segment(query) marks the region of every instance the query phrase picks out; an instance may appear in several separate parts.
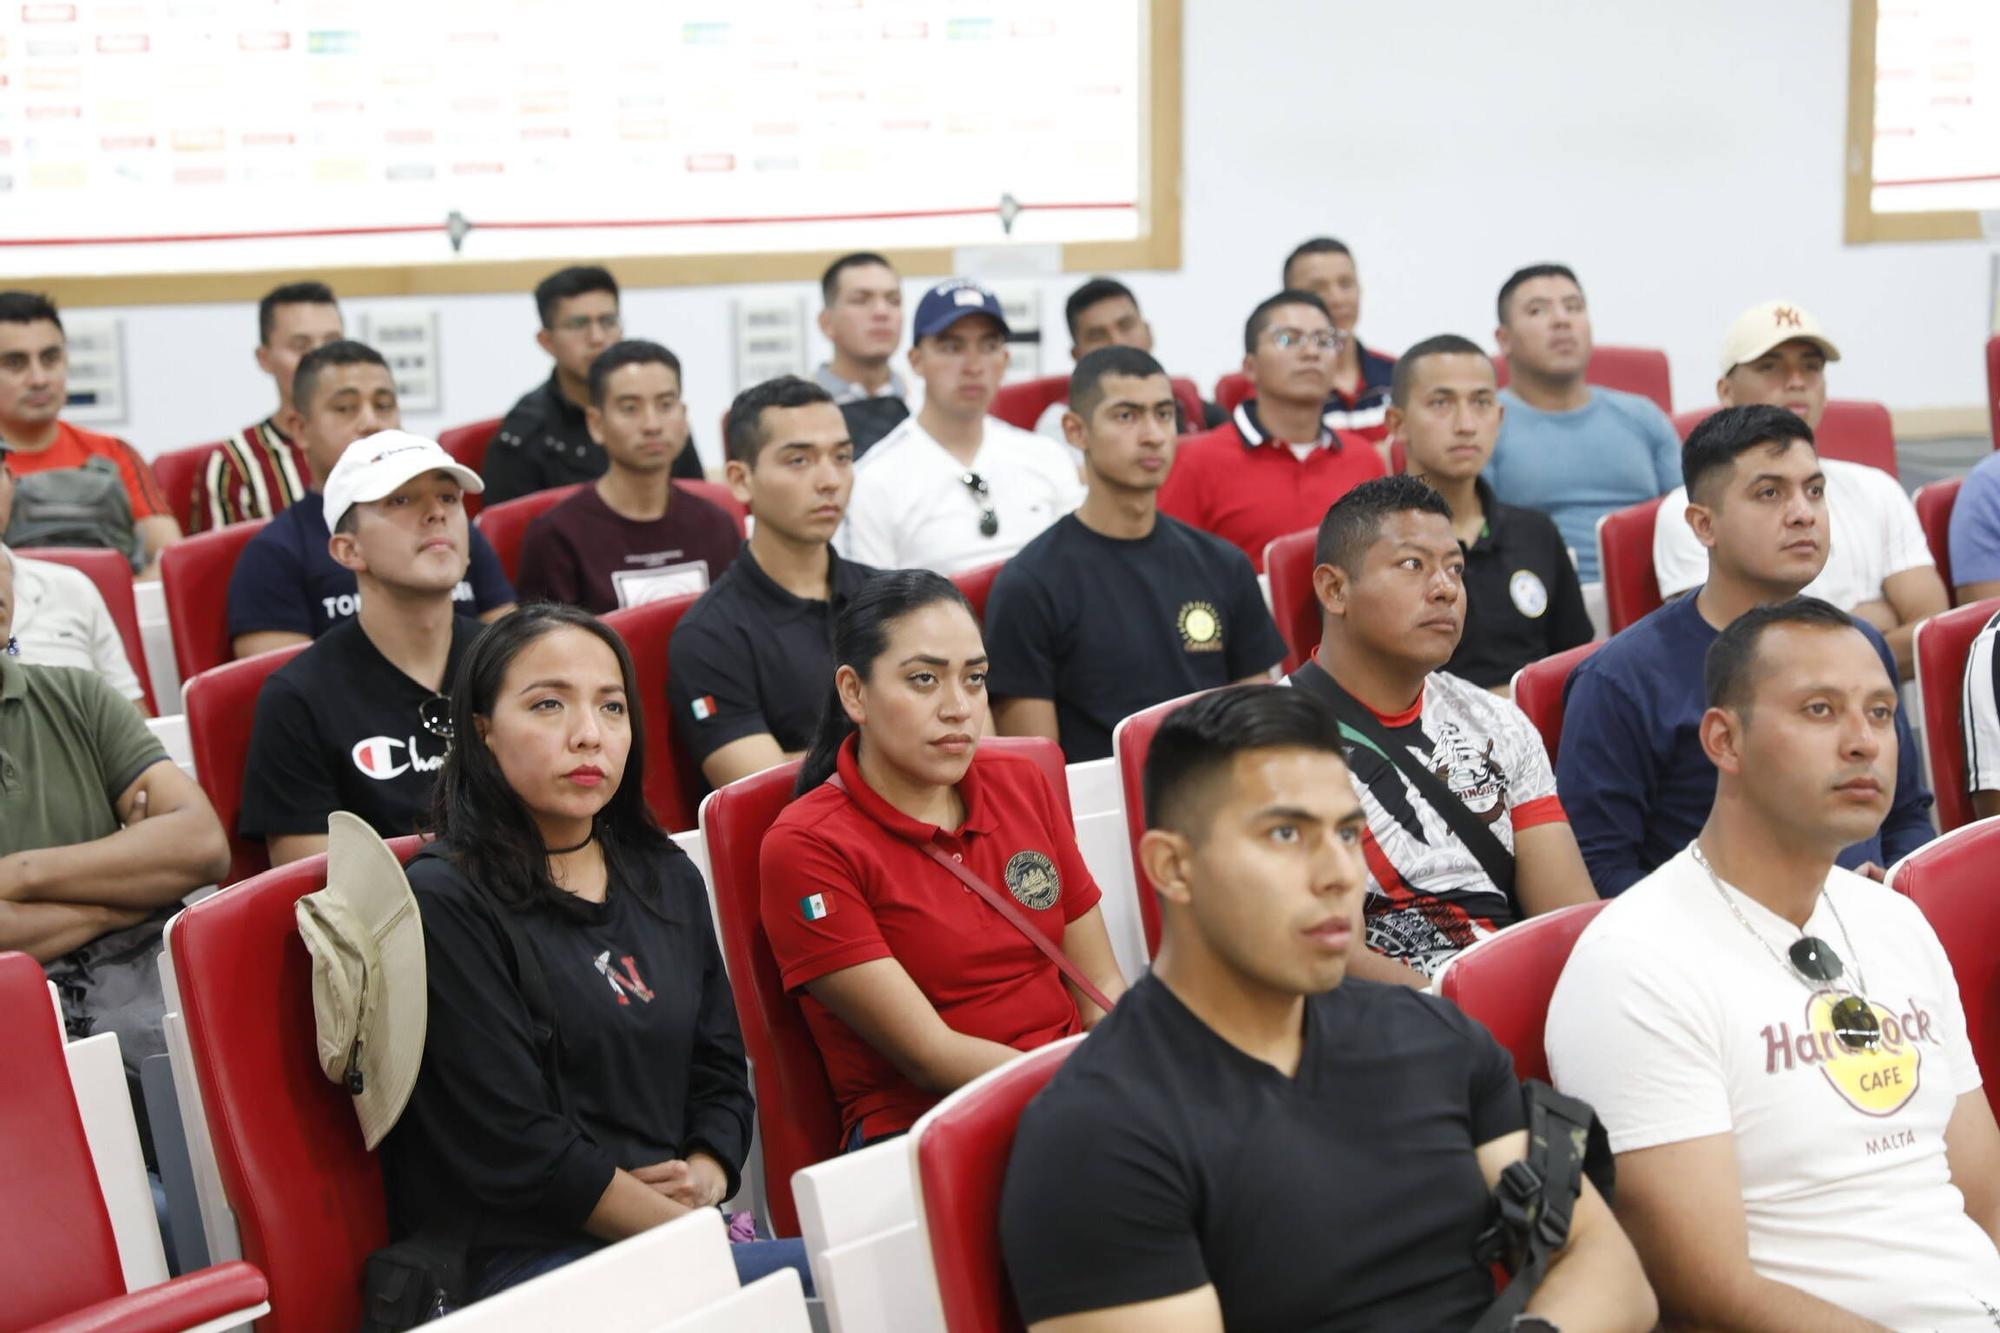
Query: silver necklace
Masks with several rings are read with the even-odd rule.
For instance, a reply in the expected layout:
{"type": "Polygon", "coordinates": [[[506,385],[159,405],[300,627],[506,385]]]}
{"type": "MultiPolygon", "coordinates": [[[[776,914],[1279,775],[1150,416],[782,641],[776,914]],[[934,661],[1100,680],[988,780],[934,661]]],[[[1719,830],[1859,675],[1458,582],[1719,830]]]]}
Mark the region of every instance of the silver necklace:
{"type": "MultiPolygon", "coordinates": [[[[1691,857],[1700,866],[1739,924],[1757,940],[1783,971],[1796,979],[1812,993],[1833,987],[1832,980],[1819,987],[1798,968],[1786,962],[1741,911],[1728,888],[1720,880],[1697,843],[1690,846],[1691,857]]],[[[1856,954],[1852,947],[1851,936],[1846,930],[1837,905],[1830,894],[1822,894],[1832,912],[1847,948],[1847,957],[1853,961],[1856,977],[1855,993],[1866,995],[1868,988],[1856,954]]],[[[1810,939],[1801,927],[1801,940],[1810,939]]]]}

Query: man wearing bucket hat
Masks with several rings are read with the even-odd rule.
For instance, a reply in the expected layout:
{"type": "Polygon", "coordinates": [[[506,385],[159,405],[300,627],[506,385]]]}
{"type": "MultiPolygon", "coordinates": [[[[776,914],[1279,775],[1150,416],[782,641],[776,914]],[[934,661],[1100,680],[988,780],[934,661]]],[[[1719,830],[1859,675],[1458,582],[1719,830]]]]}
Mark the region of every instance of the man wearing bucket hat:
{"type": "Polygon", "coordinates": [[[852,497],[835,545],[843,558],[882,569],[925,568],[949,575],[1006,559],[1081,502],[1084,493],[1076,463],[1063,445],[987,416],[1008,364],[1008,327],[998,296],[970,279],[954,278],[936,284],[921,298],[913,324],[912,369],[927,385],[923,408],[887,434],[855,463],[852,497]]]}
{"type": "Polygon", "coordinates": [[[247,769],[240,829],[244,837],[266,839],[274,865],[324,850],[328,815],[336,809],[353,811],[384,837],[414,833],[428,810],[431,787],[452,741],[446,694],[463,652],[481,629],[477,621],[454,614],[453,593],[467,571],[469,531],[461,495],[482,490],[480,475],[456,462],[436,442],[399,431],[383,431],[350,445],[325,481],[324,493],[329,555],[354,576],[361,601],[355,618],[336,625],[270,678],[259,697],[247,769]]]}
{"type": "MultiPolygon", "coordinates": [[[[1868,465],[1823,456],[1829,549],[1825,569],[1805,591],[1864,619],[1885,635],[1903,679],[1909,680],[1913,666],[1911,641],[1917,622],[1951,605],[1911,502],[1894,476],[1868,465]]],[[[1817,432],[1826,406],[1825,364],[1840,360],[1840,352],[1811,313],[1793,301],[1767,301],[1741,313],[1725,335],[1717,394],[1723,406],[1766,404],[1790,409],[1817,432]]],[[[1688,500],[1683,486],[1665,496],[1654,534],[1654,562],[1662,594],[1671,598],[1706,581],[1708,559],[1685,515],[1688,500]]]]}

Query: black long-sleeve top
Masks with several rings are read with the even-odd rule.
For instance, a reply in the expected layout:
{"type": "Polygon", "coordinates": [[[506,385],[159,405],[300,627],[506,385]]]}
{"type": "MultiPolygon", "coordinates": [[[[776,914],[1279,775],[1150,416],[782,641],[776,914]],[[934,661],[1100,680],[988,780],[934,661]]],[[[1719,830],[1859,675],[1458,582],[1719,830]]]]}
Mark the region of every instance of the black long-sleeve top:
{"type": "Polygon", "coordinates": [[[573,1243],[617,1168],[632,1169],[706,1150],[726,1168],[732,1194],[750,1141],[753,1104],[741,1038],[700,873],[670,842],[638,863],[633,883],[614,873],[605,902],[574,913],[536,906],[521,915],[524,932],[545,976],[559,1036],[560,1099],[544,1078],[543,1051],[498,913],[505,909],[442,856],[426,853],[408,868],[424,927],[429,1007],[423,1064],[410,1103],[389,1142],[385,1162],[397,1234],[469,1219],[473,1247],[573,1243]]]}

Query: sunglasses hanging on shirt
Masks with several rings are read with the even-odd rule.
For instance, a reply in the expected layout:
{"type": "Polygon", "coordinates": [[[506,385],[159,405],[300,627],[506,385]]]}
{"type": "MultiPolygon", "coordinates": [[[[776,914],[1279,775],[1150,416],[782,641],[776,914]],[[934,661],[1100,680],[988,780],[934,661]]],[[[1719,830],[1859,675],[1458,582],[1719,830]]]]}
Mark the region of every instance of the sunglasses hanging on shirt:
{"type": "Polygon", "coordinates": [[[448,697],[438,695],[424,701],[418,706],[418,714],[421,726],[428,733],[449,743],[453,740],[454,730],[448,697]]]}
{"type": "Polygon", "coordinates": [[[980,507],[979,530],[982,536],[990,538],[997,534],[999,523],[997,512],[991,501],[989,484],[979,473],[967,471],[961,474],[960,481],[970,490],[980,507]]]}

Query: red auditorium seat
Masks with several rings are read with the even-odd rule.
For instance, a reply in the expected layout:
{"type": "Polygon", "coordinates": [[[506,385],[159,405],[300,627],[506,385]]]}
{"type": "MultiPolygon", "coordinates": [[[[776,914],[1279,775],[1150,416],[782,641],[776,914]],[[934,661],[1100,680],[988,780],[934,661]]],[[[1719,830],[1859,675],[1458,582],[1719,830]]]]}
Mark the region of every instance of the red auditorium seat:
{"type": "Polygon", "coordinates": [[[1944,833],[1970,823],[1975,818],[1970,797],[1963,714],[1964,674],[1972,643],[1986,623],[2000,610],[2000,597],[1945,611],[1925,620],[1917,628],[1913,642],[1916,685],[1938,823],[1944,833]]]}
{"type": "Polygon", "coordinates": [[[971,569],[952,576],[951,580],[970,603],[975,617],[983,623],[986,608],[995,579],[1005,564],[1004,560],[971,569]]]}
{"type": "Polygon", "coordinates": [[[521,550],[527,528],[534,519],[578,491],[584,482],[532,493],[482,509],[476,520],[477,526],[493,548],[510,583],[518,581],[521,550]]]}
{"type": "Polygon", "coordinates": [[[265,870],[270,865],[266,844],[241,838],[237,831],[242,804],[243,784],[258,696],[267,678],[308,646],[293,645],[218,666],[188,679],[184,689],[188,734],[196,775],[228,837],[232,862],[222,884],[229,885],[265,870]]]}
{"type": "MultiPolygon", "coordinates": [[[[483,461],[492,440],[497,433],[504,418],[496,417],[450,428],[440,433],[437,438],[439,445],[458,462],[483,475],[483,461]]],[[[468,516],[476,516],[481,507],[481,496],[468,494],[464,501],[468,516]]]]}
{"type": "MultiPolygon", "coordinates": [[[[793,761],[717,789],[701,803],[700,825],[710,856],[710,878],[723,949],[754,1080],[769,1227],[780,1237],[800,1234],[791,1181],[797,1170],[836,1155],[840,1149],[840,1117],[817,1048],[796,1001],[785,993],[761,918],[760,846],[767,831],[790,800],[800,763],[793,761]]],[[[1046,739],[989,737],[979,741],[979,753],[1011,752],[1033,757],[1053,786],[1063,809],[1069,809],[1067,775],[1060,746],[1046,739]]]]}
{"type": "MultiPolygon", "coordinates": [[[[1820,425],[1814,433],[1821,456],[1874,466],[1894,476],[1898,475],[1896,448],[1892,421],[1888,410],[1880,403],[1856,400],[1828,400],[1820,425]]],[[[1701,421],[1718,410],[1720,406],[1711,406],[1703,409],[1675,414],[1674,424],[1683,441],[1701,421]]]]}
{"type": "Polygon", "coordinates": [[[159,713],[154,694],[139,625],[130,563],[121,553],[106,549],[71,547],[46,548],[22,548],[15,553],[19,556],[67,566],[87,575],[99,592],[118,631],[125,654],[138,679],[149,715],[159,713]]]}
{"type": "Polygon", "coordinates": [[[234,658],[228,627],[227,595],[232,571],[245,546],[269,521],[260,518],[189,537],[168,546],[161,556],[161,582],[178,671],[182,682],[234,658]]]}
{"type": "Polygon", "coordinates": [[[677,480],[675,485],[716,505],[732,515],[736,522],[740,535],[746,535],[746,520],[749,516],[749,509],[739,501],[726,484],[705,480],[677,480]]]}
{"type": "Polygon", "coordinates": [[[1992,865],[2000,853],[2000,819],[1991,818],[1967,824],[1908,854],[1889,871],[1889,885],[1915,902],[1940,939],[1958,986],[1970,1042],[1991,1103],[2000,1098],[2000,922],[2000,899],[1992,891],[1992,865]]]}
{"type": "Polygon", "coordinates": [[[1078,1036],[1048,1044],[978,1078],[944,1099],[913,1128],[920,1213],[938,1283],[946,1333],[1022,1333],[1023,1327],[1006,1273],[998,1228],[1001,1191],[1019,1120],[1027,1104],[1042,1090],[1083,1038],[1078,1036]]]}
{"type": "MultiPolygon", "coordinates": [[[[309,956],[296,930],[296,900],[325,886],[324,854],[278,867],[197,903],[176,917],[166,933],[192,1059],[227,1204],[235,1218],[243,1255],[268,1277],[272,1313],[258,1323],[259,1333],[351,1329],[360,1325],[361,1268],[367,1255],[388,1242],[383,1178],[376,1158],[365,1150],[350,1096],[324,1077],[317,1058],[309,956]]],[[[405,836],[389,843],[406,863],[422,840],[405,836]]]]}
{"type": "MultiPolygon", "coordinates": [[[[701,594],[689,593],[611,611],[602,618],[625,642],[634,662],[647,755],[645,799],[656,820],[669,831],[682,831],[696,827],[696,810],[690,796],[694,771],[674,742],[672,711],[668,701],[669,645],[673,631],[701,594]]],[[[510,506],[504,505],[488,511],[490,515],[510,506]]]]}
{"type": "Polygon", "coordinates": [[[1949,534],[1950,518],[1963,481],[1962,477],[1933,482],[1920,487],[1913,496],[1913,504],[1928,547],[1948,594],[1955,598],[1955,586],[1951,572],[1949,534]]]}
{"type": "Polygon", "coordinates": [[[1309,659],[1321,640],[1322,618],[1313,583],[1317,529],[1307,529],[1276,538],[1265,546],[1264,566],[1269,582],[1273,616],[1287,650],[1280,668],[1288,675],[1309,659]]]}
{"type": "Polygon", "coordinates": [[[71,1081],[63,1040],[42,969],[27,953],[0,952],[0,1067],[8,1072],[0,1091],[0,1181],[5,1181],[5,1206],[0,1208],[0,1291],[5,1291],[5,1327],[74,1330],[160,1330],[232,1325],[263,1313],[268,1289],[263,1275],[250,1263],[234,1260],[128,1294],[114,1234],[71,1081]]]}
{"type": "MultiPolygon", "coordinates": [[[[1594,348],[1585,369],[1585,379],[1588,384],[1637,394],[1650,399],[1671,417],[1673,412],[1669,361],[1664,351],[1652,348],[1601,345],[1594,348]]],[[[1504,388],[1509,383],[1509,369],[1505,357],[1495,357],[1497,383],[1504,388]]]]}
{"type": "Polygon", "coordinates": [[[1518,1078],[1550,1079],[1544,1044],[1546,1015],[1555,985],[1580,934],[1606,903],[1601,901],[1564,907],[1517,924],[1459,954],[1445,969],[1439,980],[1437,991],[1479,1022],[1511,1053],[1518,1078]]]}
{"type": "Polygon", "coordinates": [[[1551,766],[1555,763],[1561,736],[1564,712],[1564,692],[1568,678],[1578,664],[1601,646],[1602,642],[1590,642],[1561,652],[1529,664],[1517,671],[1512,680],[1512,700],[1541,734],[1551,766]]]}
{"type": "Polygon", "coordinates": [[[1603,584],[1610,632],[1615,634],[1664,604],[1653,560],[1653,539],[1662,499],[1654,498],[1601,517],[1597,527],[1600,574],[1603,584]]]}
{"type": "Polygon", "coordinates": [[[1231,372],[1220,377],[1216,382],[1213,400],[1223,411],[1233,413],[1236,406],[1254,395],[1254,386],[1249,376],[1241,372],[1231,372]]]}
{"type": "Polygon", "coordinates": [[[1123,719],[1113,731],[1113,755],[1119,771],[1134,870],[1134,876],[1148,956],[1157,956],[1160,937],[1160,918],[1155,892],[1139,858],[1139,841],[1146,828],[1143,795],[1143,772],[1150,744],[1166,716],[1202,693],[1198,692],[1159,703],[1123,719]]]}
{"type": "Polygon", "coordinates": [[[210,443],[166,451],[153,458],[151,464],[157,482],[183,532],[189,532],[193,526],[195,488],[208,459],[220,450],[221,445],[210,443]]]}

